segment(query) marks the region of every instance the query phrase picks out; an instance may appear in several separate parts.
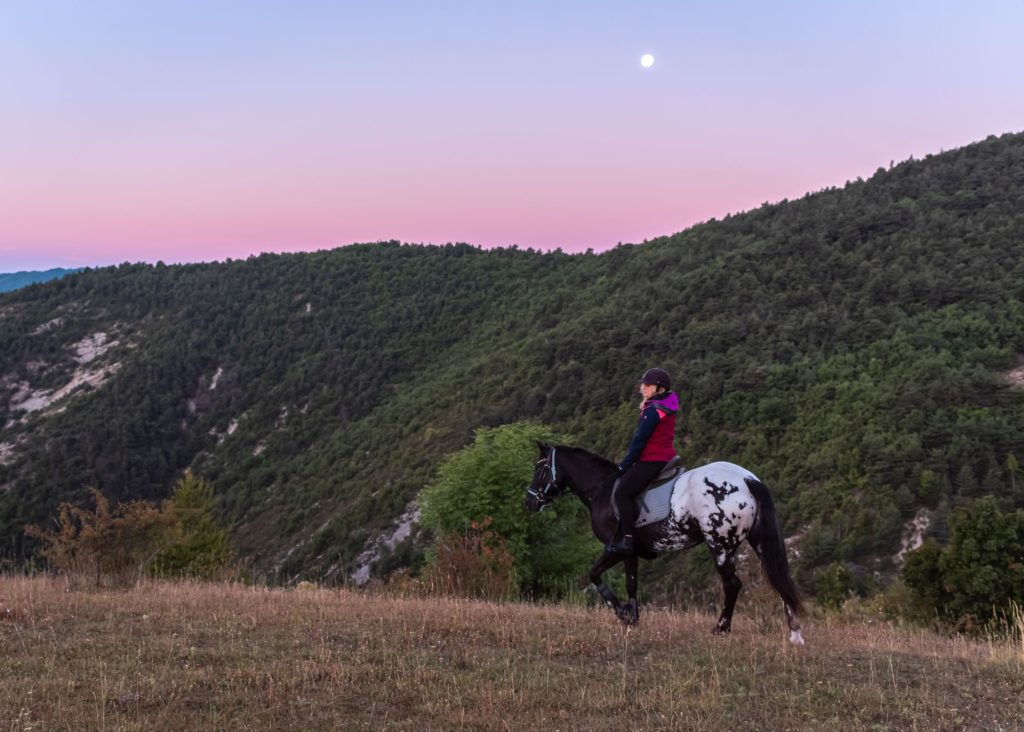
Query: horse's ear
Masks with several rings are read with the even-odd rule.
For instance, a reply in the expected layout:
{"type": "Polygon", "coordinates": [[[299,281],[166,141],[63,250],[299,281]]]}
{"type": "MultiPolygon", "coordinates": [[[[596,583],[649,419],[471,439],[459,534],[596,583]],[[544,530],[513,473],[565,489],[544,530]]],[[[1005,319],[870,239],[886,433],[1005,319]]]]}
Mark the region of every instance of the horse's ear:
{"type": "Polygon", "coordinates": [[[546,455],[551,450],[550,446],[546,443],[539,441],[535,441],[538,447],[542,456],[546,455]]]}

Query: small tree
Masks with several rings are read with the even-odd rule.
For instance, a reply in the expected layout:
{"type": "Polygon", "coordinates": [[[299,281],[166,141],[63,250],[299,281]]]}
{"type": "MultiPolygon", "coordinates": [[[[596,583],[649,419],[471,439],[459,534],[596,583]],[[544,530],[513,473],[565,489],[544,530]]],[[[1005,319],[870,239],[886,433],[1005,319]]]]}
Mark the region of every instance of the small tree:
{"type": "Polygon", "coordinates": [[[55,569],[64,573],[72,587],[105,586],[124,587],[134,585],[163,545],[165,533],[174,520],[171,514],[146,501],[131,501],[111,507],[108,499],[97,489],[91,487],[90,493],[96,506],[92,511],[65,502],[60,506],[56,530],[48,531],[36,525],[26,526],[25,533],[43,542],[42,554],[55,569]]]}
{"type": "Polygon", "coordinates": [[[921,546],[907,553],[901,574],[905,583],[917,600],[916,606],[924,617],[932,617],[949,603],[950,594],[945,590],[940,563],[943,551],[934,540],[929,538],[921,546]]]}
{"type": "Polygon", "coordinates": [[[935,472],[926,468],[920,473],[919,482],[918,495],[925,504],[933,508],[941,495],[941,487],[939,483],[938,477],[935,472]]]}
{"type": "Polygon", "coordinates": [[[33,524],[25,528],[26,534],[41,541],[43,545],[41,552],[52,568],[66,575],[72,587],[95,586],[125,587],[134,585],[142,575],[212,577],[226,565],[230,557],[227,532],[214,518],[212,485],[188,472],[177,484],[172,498],[159,505],[143,500],[129,501],[112,507],[108,499],[96,488],[89,489],[96,508],[92,510],[64,503],[60,506],[55,530],[49,531],[33,524]]]}
{"type": "Polygon", "coordinates": [[[1010,601],[1020,604],[1024,603],[1024,511],[1005,513],[999,510],[996,500],[989,496],[976,501],[970,509],[957,511],[951,519],[951,541],[939,561],[945,589],[953,595],[948,606],[955,616],[972,615],[983,621],[988,619],[995,613],[1008,608],[1010,601]]]}
{"type": "Polygon", "coordinates": [[[1006,459],[1005,467],[1010,478],[1011,486],[1011,491],[1014,496],[1016,496],[1016,481],[1015,483],[1016,475],[1019,470],[1019,463],[1014,454],[1013,453],[1009,453],[1006,459]]]}
{"type": "Polygon", "coordinates": [[[210,482],[189,472],[176,484],[171,500],[164,507],[172,515],[163,548],[154,559],[151,572],[156,576],[191,577],[209,579],[220,573],[230,560],[230,548],[227,530],[217,522],[214,512],[213,486],[210,482]]]}
{"type": "Polygon", "coordinates": [[[931,541],[909,554],[903,572],[906,583],[923,602],[933,605],[937,612],[966,627],[989,622],[1008,612],[1012,604],[1024,604],[1024,511],[1002,512],[993,496],[988,496],[974,502],[970,507],[958,509],[950,519],[950,542],[940,551],[931,541]]]}
{"type": "Polygon", "coordinates": [[[815,583],[816,595],[816,600],[819,606],[826,610],[835,611],[840,609],[853,592],[853,579],[848,569],[841,562],[833,562],[820,573],[815,583]]]}
{"type": "Polygon", "coordinates": [[[453,536],[468,536],[474,523],[480,525],[489,520],[488,529],[501,538],[514,561],[513,568],[518,578],[520,591],[554,597],[564,592],[584,573],[594,553],[585,510],[580,502],[567,497],[557,502],[554,509],[533,516],[524,509],[525,488],[530,482],[537,457],[537,441],[550,441],[554,439],[549,429],[539,424],[520,422],[496,428],[481,428],[476,431],[473,443],[451,457],[440,467],[437,479],[423,490],[421,497],[421,521],[444,541],[453,536]]]}

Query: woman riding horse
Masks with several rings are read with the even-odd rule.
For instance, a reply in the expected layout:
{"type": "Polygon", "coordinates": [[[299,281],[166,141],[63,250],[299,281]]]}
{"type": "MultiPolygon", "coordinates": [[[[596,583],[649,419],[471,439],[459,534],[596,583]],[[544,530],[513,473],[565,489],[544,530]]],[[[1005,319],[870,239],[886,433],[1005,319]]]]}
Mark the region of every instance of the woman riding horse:
{"type": "MultiPolygon", "coordinates": [[[[747,541],[760,560],[764,576],[782,600],[792,643],[803,644],[799,621],[801,603],[789,570],[785,543],[771,497],[765,485],[750,471],[729,462],[716,462],[684,472],[674,480],[668,506],[633,529],[634,554],[626,555],[608,551],[607,546],[588,574],[597,592],[627,625],[638,623],[637,574],[639,558],[652,559],[664,552],[686,550],[704,542],[710,551],[723,586],[724,606],[712,632],[719,634],[729,633],[736,601],[742,587],[733,561],[741,543],[747,541]],[[621,603],[612,590],[603,583],[602,574],[620,562],[625,564],[627,603],[621,603]]],[[[527,487],[526,508],[536,513],[548,507],[566,490],[572,491],[589,509],[593,534],[603,544],[612,544],[619,523],[614,513],[612,492],[620,471],[615,464],[581,448],[538,444],[540,453],[531,484],[527,487]]]]}
{"type": "Polygon", "coordinates": [[[619,525],[614,539],[606,547],[607,552],[629,556],[635,553],[633,530],[637,515],[636,497],[648,487],[675,454],[673,443],[675,431],[675,415],[679,409],[678,396],[671,391],[671,376],[662,368],[651,368],[645,372],[639,383],[639,390],[643,399],[640,408],[640,418],[626,455],[618,467],[620,475],[613,497],[619,517],[619,525]]]}

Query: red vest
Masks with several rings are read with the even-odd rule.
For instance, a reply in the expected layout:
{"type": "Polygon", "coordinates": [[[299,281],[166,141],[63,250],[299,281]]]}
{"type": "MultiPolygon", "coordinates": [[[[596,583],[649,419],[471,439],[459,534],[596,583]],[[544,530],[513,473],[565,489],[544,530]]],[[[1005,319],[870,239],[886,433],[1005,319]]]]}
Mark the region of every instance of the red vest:
{"type": "Polygon", "coordinates": [[[667,461],[672,459],[676,454],[674,447],[675,422],[676,414],[659,409],[660,420],[652,433],[640,455],[637,461],[667,461]]]}

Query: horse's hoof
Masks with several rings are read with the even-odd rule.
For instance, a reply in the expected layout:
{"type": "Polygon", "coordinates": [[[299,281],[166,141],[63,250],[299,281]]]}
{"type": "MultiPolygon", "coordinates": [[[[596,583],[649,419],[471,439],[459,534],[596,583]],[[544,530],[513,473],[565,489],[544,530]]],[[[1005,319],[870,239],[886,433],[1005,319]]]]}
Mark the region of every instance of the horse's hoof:
{"type": "Polygon", "coordinates": [[[639,611],[637,606],[632,601],[620,607],[617,612],[619,620],[626,626],[636,626],[639,622],[639,611]]]}
{"type": "Polygon", "coordinates": [[[731,629],[727,627],[726,628],[722,628],[716,625],[711,630],[712,635],[719,636],[725,636],[730,634],[731,629]]]}

